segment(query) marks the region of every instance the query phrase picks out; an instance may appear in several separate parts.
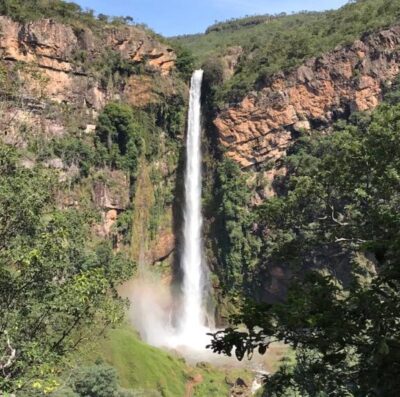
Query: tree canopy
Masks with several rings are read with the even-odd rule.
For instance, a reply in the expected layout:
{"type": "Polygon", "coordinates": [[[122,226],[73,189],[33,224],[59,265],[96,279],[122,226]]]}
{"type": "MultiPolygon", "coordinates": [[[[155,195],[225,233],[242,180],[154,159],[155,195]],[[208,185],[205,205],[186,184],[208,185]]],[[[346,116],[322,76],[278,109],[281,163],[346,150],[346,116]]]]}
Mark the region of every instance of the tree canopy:
{"type": "Polygon", "coordinates": [[[263,245],[263,266],[267,267],[275,261],[299,270],[298,277],[290,288],[285,302],[273,305],[259,305],[249,302],[242,308],[242,314],[233,319],[235,324],[246,324],[247,332],[235,327],[216,334],[212,346],[215,351],[238,355],[240,359],[257,349],[264,354],[272,340],[281,340],[292,346],[296,352],[296,364],[284,366],[267,381],[268,396],[397,396],[400,385],[398,375],[400,368],[400,233],[400,105],[384,104],[371,115],[354,115],[350,121],[338,123],[333,134],[308,137],[301,140],[286,161],[288,174],[276,182],[282,195],[266,201],[259,209],[258,217],[268,236],[263,245]],[[340,279],[335,272],[335,259],[336,255],[345,255],[350,263],[348,279],[340,279]],[[310,267],[318,252],[329,252],[334,254],[324,256],[322,266],[316,268],[310,267]]]}
{"type": "Polygon", "coordinates": [[[111,103],[107,105],[99,116],[96,131],[98,142],[97,148],[107,165],[116,168],[125,169],[135,173],[138,165],[138,162],[143,144],[144,134],[142,125],[135,120],[133,110],[127,105],[119,103],[111,103]]]}
{"type": "Polygon", "coordinates": [[[125,303],[117,296],[116,286],[132,275],[133,265],[123,254],[113,253],[111,246],[104,242],[93,245],[87,244],[87,237],[96,218],[94,214],[74,209],[58,209],[54,197],[58,183],[52,171],[38,167],[27,169],[20,165],[20,158],[14,149],[2,144],[0,148],[0,310],[0,348],[2,355],[0,362],[0,390],[28,394],[34,390],[50,392],[55,385],[57,370],[68,357],[83,342],[123,319],[125,303]]]}

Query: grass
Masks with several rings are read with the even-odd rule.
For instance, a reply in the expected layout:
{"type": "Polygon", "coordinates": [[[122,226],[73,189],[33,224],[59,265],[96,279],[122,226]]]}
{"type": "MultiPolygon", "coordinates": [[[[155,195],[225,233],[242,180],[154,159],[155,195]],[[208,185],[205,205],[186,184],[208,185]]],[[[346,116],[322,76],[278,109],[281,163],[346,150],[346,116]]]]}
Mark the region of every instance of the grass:
{"type": "Polygon", "coordinates": [[[189,378],[189,369],[182,358],[175,357],[168,353],[150,346],[141,341],[135,331],[127,326],[120,329],[112,330],[106,339],[98,344],[94,359],[100,358],[116,369],[119,376],[119,380],[122,387],[135,390],[139,389],[149,393],[157,391],[164,397],[175,397],[184,396],[186,384],[189,378]]]}
{"type": "Polygon", "coordinates": [[[265,367],[266,371],[270,373],[274,373],[279,370],[284,360],[287,364],[288,361],[291,362],[293,361],[295,356],[295,352],[288,346],[281,343],[274,343],[270,345],[270,346],[267,352],[262,359],[263,366],[265,367]]]}
{"type": "Polygon", "coordinates": [[[238,378],[243,379],[250,386],[252,381],[252,372],[241,368],[217,368],[207,363],[201,363],[194,367],[189,366],[184,359],[175,355],[148,345],[141,340],[136,332],[130,326],[126,325],[118,329],[110,331],[106,338],[96,343],[90,353],[86,354],[86,361],[92,363],[99,359],[114,367],[117,371],[120,385],[124,388],[133,390],[149,396],[176,397],[228,397],[232,386],[238,378]],[[186,392],[191,383],[192,394],[186,392]]]}
{"type": "Polygon", "coordinates": [[[253,378],[251,372],[239,368],[231,369],[217,369],[209,364],[201,363],[196,368],[201,375],[203,380],[194,387],[194,397],[221,397],[230,395],[230,390],[235,381],[239,378],[243,379],[247,385],[251,385],[253,378]]]}

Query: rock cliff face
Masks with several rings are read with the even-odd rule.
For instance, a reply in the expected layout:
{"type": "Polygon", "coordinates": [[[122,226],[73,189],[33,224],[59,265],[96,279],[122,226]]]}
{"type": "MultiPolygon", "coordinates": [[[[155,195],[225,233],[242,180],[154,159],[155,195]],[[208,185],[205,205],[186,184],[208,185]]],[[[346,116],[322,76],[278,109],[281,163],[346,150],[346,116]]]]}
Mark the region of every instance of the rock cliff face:
{"type": "MultiPolygon", "coordinates": [[[[21,162],[27,169],[41,162],[45,167],[53,169],[68,188],[57,193],[57,202],[60,207],[73,207],[79,209],[89,207],[96,210],[100,216],[99,222],[94,228],[94,233],[101,238],[111,239],[116,247],[120,247],[120,237],[115,230],[117,221],[124,212],[131,211],[131,202],[136,190],[127,172],[120,170],[111,170],[106,167],[93,167],[87,177],[79,179],[80,171],[76,163],[69,165],[56,155],[42,160],[31,144],[36,140],[44,147],[51,142],[70,136],[93,144],[97,115],[108,102],[114,100],[121,101],[137,108],[145,108],[152,104],[156,108],[172,96],[182,95],[184,83],[176,78],[174,73],[176,56],[171,48],[155,39],[152,34],[138,27],[123,25],[104,25],[101,30],[79,29],[48,19],[22,24],[0,15],[0,140],[29,152],[29,156],[21,162]]],[[[157,231],[149,249],[150,263],[160,261],[170,256],[174,248],[174,239],[168,220],[157,231]]],[[[169,158],[173,155],[165,148],[160,164],[173,173],[174,162],[169,158]]],[[[167,185],[173,177],[162,175],[160,184],[167,185]]],[[[143,225],[142,237],[147,233],[148,222],[143,225]]],[[[162,148],[166,139],[160,137],[158,144],[162,148]]],[[[153,210],[152,203],[148,202],[148,211],[153,210]]]]}
{"type": "Polygon", "coordinates": [[[391,83],[400,72],[400,25],[387,30],[365,36],[351,45],[337,49],[320,57],[311,59],[297,69],[284,73],[277,74],[264,83],[260,90],[248,94],[237,106],[231,107],[221,112],[214,122],[217,128],[220,141],[227,150],[226,155],[239,163],[244,169],[253,167],[261,163],[278,160],[283,156],[297,134],[311,128],[324,128],[337,119],[348,116],[351,112],[371,110],[377,106],[381,99],[383,86],[391,83]]]}
{"type": "MultiPolygon", "coordinates": [[[[37,67],[42,75],[41,81],[43,85],[41,95],[56,102],[65,102],[98,110],[114,95],[100,84],[94,73],[79,61],[79,57],[83,56],[92,64],[109,50],[118,53],[122,59],[132,64],[141,64],[159,74],[167,77],[175,64],[175,55],[171,48],[161,44],[144,31],[135,27],[126,26],[120,27],[109,27],[96,36],[91,30],[87,29],[76,32],[72,28],[49,19],[22,24],[17,23],[6,17],[0,15],[0,57],[12,66],[18,63],[37,67]]],[[[38,81],[25,73],[23,68],[19,68],[19,72],[26,83],[26,94],[32,95],[37,87],[38,81]]]]}

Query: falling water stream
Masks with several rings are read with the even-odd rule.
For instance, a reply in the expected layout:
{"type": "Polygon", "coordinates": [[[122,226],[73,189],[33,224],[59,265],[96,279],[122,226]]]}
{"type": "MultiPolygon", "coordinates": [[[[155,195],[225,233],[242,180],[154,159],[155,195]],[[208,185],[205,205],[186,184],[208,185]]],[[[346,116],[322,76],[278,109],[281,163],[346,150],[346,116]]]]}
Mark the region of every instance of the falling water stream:
{"type": "MultiPolygon", "coordinates": [[[[206,320],[206,315],[204,307],[204,286],[206,278],[206,267],[203,262],[202,237],[202,217],[201,204],[202,182],[201,123],[201,90],[203,71],[198,70],[193,73],[191,81],[188,120],[188,126],[186,138],[186,162],[184,180],[185,194],[183,212],[183,243],[180,264],[182,275],[181,294],[179,302],[175,301],[163,283],[154,279],[145,260],[140,267],[141,271],[137,279],[126,285],[122,294],[133,301],[131,317],[144,340],[155,346],[208,353],[205,348],[211,339],[207,334],[210,330],[205,326],[206,320]]],[[[141,249],[146,250],[145,246],[141,243],[141,249]]]]}
{"type": "Polygon", "coordinates": [[[204,269],[202,262],[202,215],[201,208],[202,174],[201,133],[201,87],[203,74],[203,70],[198,70],[193,73],[191,81],[187,136],[186,149],[185,192],[184,222],[183,231],[183,248],[181,260],[181,268],[183,273],[182,304],[182,311],[179,323],[178,334],[183,344],[190,346],[197,344],[206,335],[205,322],[205,314],[203,309],[204,269]]]}

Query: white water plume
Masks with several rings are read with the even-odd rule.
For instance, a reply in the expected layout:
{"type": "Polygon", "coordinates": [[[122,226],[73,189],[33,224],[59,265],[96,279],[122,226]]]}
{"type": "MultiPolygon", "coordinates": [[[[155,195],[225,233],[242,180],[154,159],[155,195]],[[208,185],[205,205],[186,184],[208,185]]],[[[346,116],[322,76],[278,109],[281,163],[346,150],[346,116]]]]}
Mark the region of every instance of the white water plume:
{"type": "Polygon", "coordinates": [[[177,304],[160,280],[155,281],[148,272],[143,271],[137,280],[127,287],[122,295],[130,297],[133,301],[131,317],[144,340],[153,345],[160,347],[178,348],[183,351],[205,351],[205,346],[209,343],[210,337],[206,335],[209,330],[205,325],[206,321],[206,315],[204,307],[204,295],[205,267],[203,263],[202,236],[202,218],[201,203],[202,181],[201,124],[201,90],[203,71],[199,69],[193,73],[191,80],[186,148],[186,162],[184,182],[185,190],[185,196],[183,226],[183,247],[180,263],[183,277],[180,302],[177,304]]]}
{"type": "Polygon", "coordinates": [[[196,70],[193,75],[191,81],[186,152],[185,191],[184,225],[183,232],[184,243],[181,261],[181,267],[183,274],[183,281],[182,312],[179,323],[178,333],[182,343],[190,346],[197,343],[206,336],[205,321],[205,315],[203,306],[204,276],[204,267],[202,263],[202,216],[201,207],[202,173],[201,134],[201,87],[203,74],[203,70],[196,70]]]}

